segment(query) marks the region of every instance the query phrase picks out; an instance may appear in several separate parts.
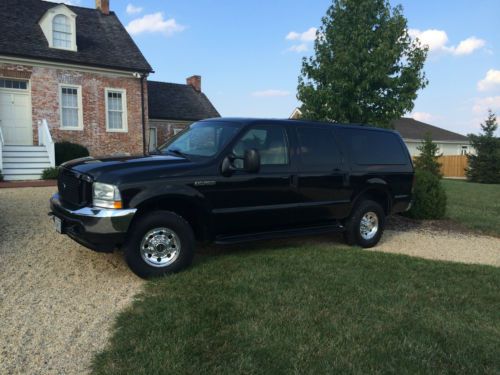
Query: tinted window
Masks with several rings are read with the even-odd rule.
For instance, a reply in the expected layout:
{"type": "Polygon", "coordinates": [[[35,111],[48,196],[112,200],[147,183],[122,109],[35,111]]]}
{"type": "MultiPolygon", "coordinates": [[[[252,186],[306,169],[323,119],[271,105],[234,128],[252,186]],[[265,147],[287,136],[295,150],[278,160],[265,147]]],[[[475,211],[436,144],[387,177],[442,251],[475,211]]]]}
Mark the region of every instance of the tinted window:
{"type": "Polygon", "coordinates": [[[339,166],[340,157],[333,135],[333,129],[314,127],[306,127],[298,127],[297,131],[299,139],[301,160],[301,163],[304,168],[316,170],[332,169],[339,166]]]}
{"type": "Polygon", "coordinates": [[[361,165],[366,165],[383,164],[387,165],[394,164],[408,164],[408,157],[406,151],[404,150],[400,141],[396,135],[392,133],[366,129],[342,129],[339,125],[338,132],[342,143],[350,154],[354,163],[361,165]]]}
{"type": "MultiPolygon", "coordinates": [[[[243,157],[245,151],[253,148],[259,150],[261,161],[261,165],[288,165],[288,150],[283,128],[276,126],[264,126],[262,127],[254,128],[247,131],[235,146],[233,152],[238,157],[243,157]]],[[[234,164],[238,167],[242,167],[242,160],[236,160],[234,164]]]]}

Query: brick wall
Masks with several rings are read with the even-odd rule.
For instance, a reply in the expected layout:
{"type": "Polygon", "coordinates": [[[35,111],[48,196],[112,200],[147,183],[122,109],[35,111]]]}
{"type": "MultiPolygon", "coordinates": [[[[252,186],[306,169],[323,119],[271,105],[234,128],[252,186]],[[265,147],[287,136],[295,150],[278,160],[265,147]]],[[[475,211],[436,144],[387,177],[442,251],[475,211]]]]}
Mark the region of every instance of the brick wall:
{"type": "MultiPolygon", "coordinates": [[[[119,153],[142,154],[143,148],[140,79],[134,78],[130,73],[130,78],[106,73],[95,73],[46,67],[13,65],[0,65],[0,75],[10,76],[14,78],[21,78],[30,79],[32,108],[34,143],[37,144],[37,122],[45,118],[48,122],[52,136],[55,141],[65,140],[81,144],[87,147],[91,155],[109,155],[119,153]],[[59,97],[59,87],[61,83],[80,85],[82,89],[83,121],[83,130],[67,130],[61,129],[60,120],[59,97]],[[128,133],[106,132],[105,88],[122,89],[126,90],[128,133]]],[[[145,116],[147,124],[147,85],[145,81],[145,116]]]]}

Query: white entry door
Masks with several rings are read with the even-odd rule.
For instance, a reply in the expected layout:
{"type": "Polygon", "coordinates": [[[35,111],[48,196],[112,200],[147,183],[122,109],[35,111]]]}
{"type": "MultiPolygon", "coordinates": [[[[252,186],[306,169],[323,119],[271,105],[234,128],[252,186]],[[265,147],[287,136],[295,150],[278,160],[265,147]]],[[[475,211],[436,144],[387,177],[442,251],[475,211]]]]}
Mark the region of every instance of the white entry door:
{"type": "Polygon", "coordinates": [[[0,125],[4,138],[5,145],[33,145],[33,134],[30,96],[27,89],[28,85],[27,81],[8,80],[0,78],[0,125]]]}

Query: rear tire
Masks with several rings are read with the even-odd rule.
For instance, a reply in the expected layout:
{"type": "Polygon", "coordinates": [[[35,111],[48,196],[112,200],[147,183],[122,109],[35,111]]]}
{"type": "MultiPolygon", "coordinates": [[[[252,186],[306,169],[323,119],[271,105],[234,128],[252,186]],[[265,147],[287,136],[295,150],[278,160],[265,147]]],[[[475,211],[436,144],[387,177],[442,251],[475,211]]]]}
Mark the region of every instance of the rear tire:
{"type": "Polygon", "coordinates": [[[344,233],[344,238],[347,244],[360,246],[364,248],[370,248],[377,245],[383,233],[385,225],[385,214],[383,208],[377,202],[369,200],[365,200],[357,204],[353,210],[345,225],[346,229],[344,233]]]}
{"type": "Polygon", "coordinates": [[[194,255],[195,241],[193,230],[187,222],[180,216],[170,211],[156,211],[143,216],[134,223],[124,247],[124,251],[125,259],[130,268],[134,273],[143,278],[148,278],[160,276],[177,272],[187,267],[191,264],[194,255]]]}

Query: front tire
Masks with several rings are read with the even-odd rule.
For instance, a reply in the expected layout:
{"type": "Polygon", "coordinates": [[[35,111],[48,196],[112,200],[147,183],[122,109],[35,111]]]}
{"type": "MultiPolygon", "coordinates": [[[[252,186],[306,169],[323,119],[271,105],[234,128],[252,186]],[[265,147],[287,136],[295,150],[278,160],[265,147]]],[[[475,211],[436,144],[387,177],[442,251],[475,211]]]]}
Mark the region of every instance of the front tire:
{"type": "Polygon", "coordinates": [[[173,212],[165,211],[155,211],[142,217],[134,223],[124,248],[125,259],[130,268],[134,273],[143,278],[149,278],[174,273],[179,271],[187,267],[191,264],[194,254],[195,240],[193,231],[189,224],[181,217],[173,212]]]}
{"type": "Polygon", "coordinates": [[[385,214],[383,208],[377,202],[369,200],[363,200],[354,209],[346,223],[346,230],[344,233],[344,238],[347,244],[360,246],[364,248],[370,248],[378,244],[383,232],[385,225],[385,214]]]}

